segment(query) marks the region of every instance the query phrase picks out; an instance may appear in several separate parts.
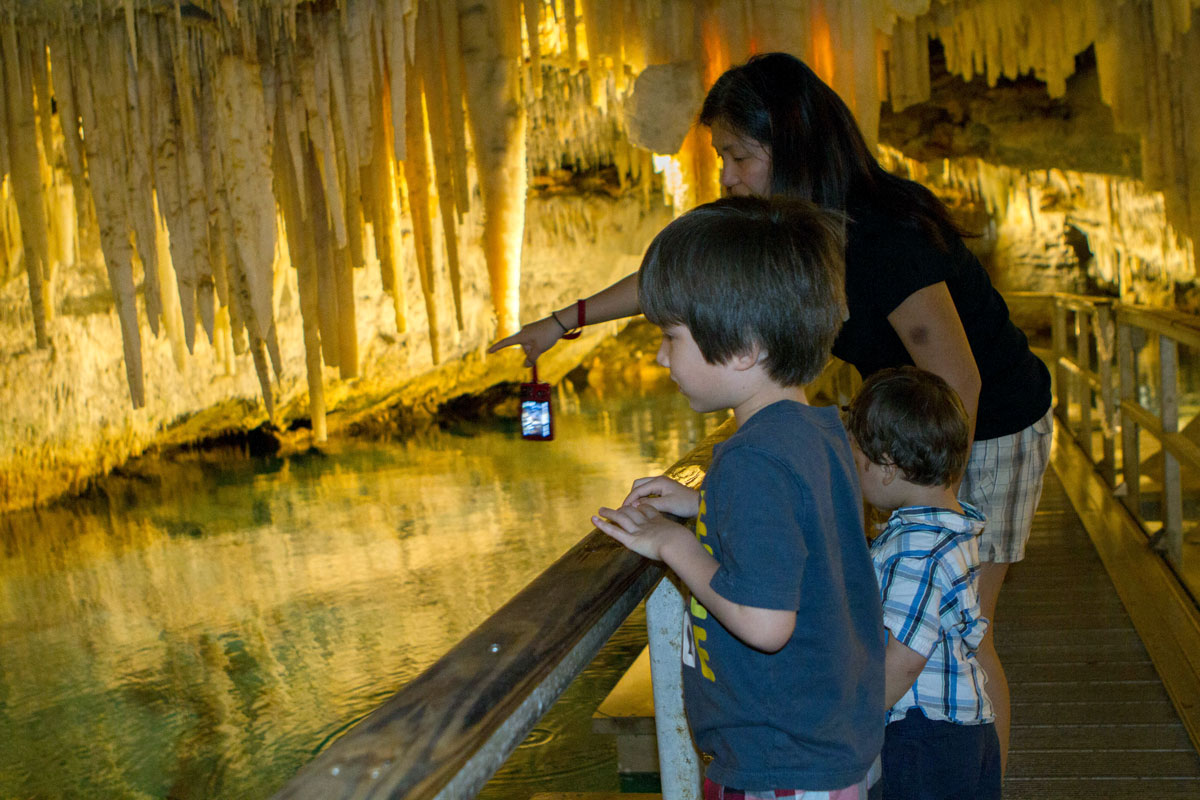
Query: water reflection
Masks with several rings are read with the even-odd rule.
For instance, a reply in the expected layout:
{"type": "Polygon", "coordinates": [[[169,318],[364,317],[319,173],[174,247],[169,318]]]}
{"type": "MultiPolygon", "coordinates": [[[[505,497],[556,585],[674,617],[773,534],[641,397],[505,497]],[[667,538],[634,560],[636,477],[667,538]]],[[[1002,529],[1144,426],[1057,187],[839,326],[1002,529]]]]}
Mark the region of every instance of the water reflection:
{"type": "Polygon", "coordinates": [[[720,421],[693,414],[667,385],[642,396],[617,398],[561,391],[556,399],[558,438],[551,443],[522,442],[515,430],[481,429],[428,433],[417,440],[386,446],[345,444],[321,454],[218,462],[203,458],[149,467],[84,501],[0,518],[0,787],[0,797],[101,797],[242,798],[267,796],[328,742],[428,665],[588,531],[587,517],[598,504],[620,501],[634,477],[663,469],[720,421]]]}

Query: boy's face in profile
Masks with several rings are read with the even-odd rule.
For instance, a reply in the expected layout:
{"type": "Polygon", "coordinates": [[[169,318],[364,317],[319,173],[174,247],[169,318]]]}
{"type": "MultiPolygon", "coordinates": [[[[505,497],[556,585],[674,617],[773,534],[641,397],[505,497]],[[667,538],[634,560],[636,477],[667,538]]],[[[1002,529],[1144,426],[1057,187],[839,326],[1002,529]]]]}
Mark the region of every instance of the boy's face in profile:
{"type": "Polygon", "coordinates": [[[687,325],[678,324],[661,328],[662,340],[656,359],[658,364],[669,369],[671,378],[687,398],[692,409],[699,412],[705,412],[730,408],[735,405],[733,387],[730,382],[736,372],[730,364],[710,364],[702,354],[687,325]]]}

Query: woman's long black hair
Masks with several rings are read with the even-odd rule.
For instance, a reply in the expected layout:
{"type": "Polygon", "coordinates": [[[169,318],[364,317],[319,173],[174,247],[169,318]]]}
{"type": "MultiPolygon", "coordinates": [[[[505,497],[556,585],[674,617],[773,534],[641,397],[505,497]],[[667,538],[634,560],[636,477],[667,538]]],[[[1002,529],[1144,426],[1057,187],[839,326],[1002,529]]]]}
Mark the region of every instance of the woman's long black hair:
{"type": "Polygon", "coordinates": [[[885,171],[869,149],[853,115],[841,98],[800,60],[786,53],[769,53],[752,57],[746,64],[725,71],[708,91],[699,120],[707,127],[720,120],[736,132],[770,146],[773,194],[803,199],[847,214],[851,219],[869,209],[926,232],[944,250],[956,236],[968,235],[951,217],[947,208],[925,187],[885,171]]]}

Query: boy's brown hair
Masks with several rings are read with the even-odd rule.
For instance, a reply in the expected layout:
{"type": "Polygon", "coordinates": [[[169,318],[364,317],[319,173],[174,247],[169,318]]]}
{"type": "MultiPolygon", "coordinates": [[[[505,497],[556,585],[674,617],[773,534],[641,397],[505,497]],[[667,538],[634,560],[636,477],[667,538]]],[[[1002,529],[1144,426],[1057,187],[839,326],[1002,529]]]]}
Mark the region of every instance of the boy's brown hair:
{"type": "Polygon", "coordinates": [[[876,464],[896,466],[911,483],[926,486],[950,486],[964,473],[969,454],[970,438],[968,417],[957,393],[939,376],[911,366],[880,370],[869,377],[852,400],[844,416],[847,432],[867,459],[876,464]]]}
{"type": "Polygon", "coordinates": [[[667,225],[653,240],[642,262],[638,280],[639,306],[649,321],[659,326],[686,325],[706,361],[718,365],[757,346],[766,352],[764,366],[768,375],[781,386],[806,385],[818,376],[829,358],[832,344],[847,314],[844,280],[844,217],[805,201],[732,196],[697,207],[667,225]]]}

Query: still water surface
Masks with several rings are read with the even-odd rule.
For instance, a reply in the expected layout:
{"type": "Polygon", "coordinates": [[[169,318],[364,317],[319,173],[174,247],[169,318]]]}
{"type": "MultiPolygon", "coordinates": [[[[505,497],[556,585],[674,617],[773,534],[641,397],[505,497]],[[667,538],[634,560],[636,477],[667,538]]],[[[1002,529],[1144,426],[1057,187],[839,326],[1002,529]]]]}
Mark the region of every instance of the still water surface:
{"type": "MultiPolygon", "coordinates": [[[[669,384],[656,391],[601,399],[591,390],[556,397],[557,440],[546,443],[522,442],[512,426],[432,432],[399,444],[340,444],[325,453],[260,459],[198,457],[145,467],[96,496],[42,511],[0,516],[0,798],[252,798],[269,796],[315,753],[436,659],[591,529],[588,517],[599,505],[620,502],[634,477],[662,471],[721,421],[694,414],[669,384]]],[[[529,797],[530,788],[605,788],[551,779],[600,769],[615,790],[616,774],[603,753],[571,753],[552,764],[554,749],[537,745],[557,735],[552,713],[485,795],[529,797]]],[[[639,634],[625,627],[575,693],[594,683],[610,685],[640,648],[639,634]]]]}

